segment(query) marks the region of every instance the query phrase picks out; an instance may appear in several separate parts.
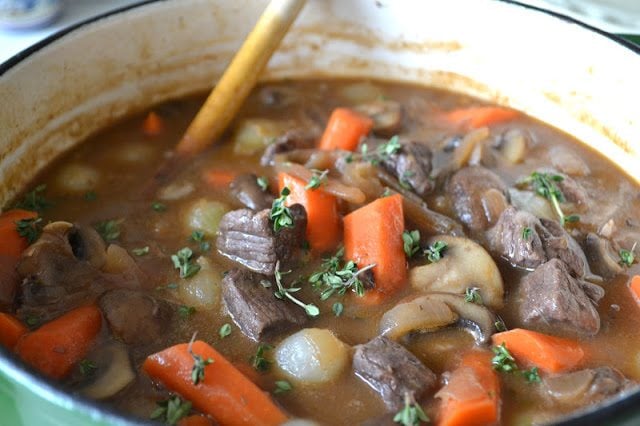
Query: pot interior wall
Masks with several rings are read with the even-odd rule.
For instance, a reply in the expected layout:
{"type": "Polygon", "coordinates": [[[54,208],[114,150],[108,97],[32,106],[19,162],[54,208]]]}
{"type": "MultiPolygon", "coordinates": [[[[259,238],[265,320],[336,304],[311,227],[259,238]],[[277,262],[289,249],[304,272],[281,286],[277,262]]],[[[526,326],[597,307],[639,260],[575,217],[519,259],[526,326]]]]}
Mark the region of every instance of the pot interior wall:
{"type": "MultiPolygon", "coordinates": [[[[301,78],[311,75],[391,79],[448,88],[518,108],[574,135],[609,156],[640,181],[640,171],[629,166],[639,158],[639,125],[632,102],[640,97],[640,87],[633,82],[640,73],[640,56],[611,40],[559,19],[515,5],[487,0],[458,0],[438,3],[419,1],[311,1],[271,62],[264,78],[301,78]]],[[[158,1],[85,25],[52,42],[4,72],[0,79],[0,121],[5,124],[0,140],[0,206],[7,202],[55,157],[107,124],[161,101],[209,89],[217,79],[264,6],[266,0],[240,0],[232,2],[205,0],[158,1]]]]}

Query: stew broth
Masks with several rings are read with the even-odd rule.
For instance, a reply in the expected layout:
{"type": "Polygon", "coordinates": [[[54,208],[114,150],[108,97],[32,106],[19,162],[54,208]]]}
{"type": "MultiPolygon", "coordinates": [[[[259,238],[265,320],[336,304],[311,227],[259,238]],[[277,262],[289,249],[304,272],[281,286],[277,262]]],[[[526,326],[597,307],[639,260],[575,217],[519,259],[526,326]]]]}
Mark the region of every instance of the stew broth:
{"type": "MultiPolygon", "coordinates": [[[[300,326],[286,328],[259,343],[247,337],[229,315],[221,297],[224,273],[233,268],[244,268],[217,251],[215,231],[194,236],[194,203],[217,202],[227,211],[243,208],[224,182],[218,185],[206,176],[212,171],[225,171],[233,177],[249,172],[269,179],[269,192],[278,197],[277,175],[273,167],[259,164],[265,147],[289,129],[310,129],[319,139],[333,109],[392,99],[403,107],[401,126],[396,132],[402,141],[417,141],[431,148],[433,189],[422,197],[430,209],[460,222],[449,187],[452,173],[445,172],[472,129],[443,118],[448,111],[486,105],[476,99],[441,90],[382,82],[312,80],[266,83],[254,90],[231,129],[218,144],[195,158],[168,183],[149,196],[148,189],[160,164],[167,159],[203,100],[202,96],[174,101],[152,108],[162,121],[162,130],[156,135],[144,134],[146,114],[135,116],[101,132],[56,161],[34,183],[29,191],[44,183],[47,188],[40,193],[51,205],[42,212],[43,223],[63,221],[94,228],[108,220],[120,231],[109,243],[125,248],[141,271],[134,288],[158,300],[167,300],[174,311],[158,342],[125,345],[136,377],[105,401],[118,409],[146,419],[172,391],[152,379],[141,369],[146,357],[175,344],[188,342],[197,331],[197,339],[208,343],[246,374],[293,418],[312,419],[320,424],[343,425],[359,424],[372,419],[385,419],[393,425],[392,415],[376,390],[352,372],[351,361],[336,377],[321,384],[304,383],[283,372],[274,356],[280,342],[301,328],[328,329],[348,347],[363,344],[378,336],[382,315],[401,302],[422,293],[408,283],[378,304],[362,305],[350,289],[344,297],[331,296],[324,302],[307,280],[335,250],[323,254],[302,249],[304,258],[283,279],[287,285],[301,276],[295,298],[317,306],[321,314],[300,326]],[[170,257],[185,246],[193,251],[192,261],[200,257],[208,260],[192,278],[181,278],[170,257]],[[196,306],[183,287],[207,270],[212,296],[196,306]],[[256,372],[251,363],[261,342],[275,347],[265,351],[270,368],[256,372]],[[259,135],[239,136],[247,120],[261,118],[252,131],[259,135]],[[277,392],[279,380],[292,384],[292,390],[277,392]],[[225,323],[231,326],[231,334],[223,338],[219,332],[225,323]],[[339,317],[334,314],[334,303],[342,303],[343,311],[339,317]]],[[[640,199],[637,185],[607,160],[567,135],[520,113],[514,117],[488,125],[488,134],[464,163],[474,162],[494,172],[510,190],[504,197],[508,204],[515,204],[513,189],[534,197],[542,208],[555,214],[551,202],[537,195],[522,180],[537,170],[552,170],[578,182],[587,196],[585,203],[561,203],[565,213],[579,215],[579,221],[565,224],[567,232],[583,245],[588,232],[612,242],[618,250],[633,251],[632,247],[640,233],[640,199]],[[504,133],[515,129],[525,138],[524,154],[512,162],[506,160],[504,133]],[[612,220],[616,230],[608,232],[608,222],[612,220]]],[[[631,382],[640,381],[640,339],[635,338],[640,325],[640,308],[628,289],[631,277],[640,273],[637,262],[621,266],[620,272],[599,282],[606,295],[596,303],[600,319],[599,331],[592,336],[558,331],[557,336],[578,340],[586,353],[579,369],[607,366],[617,369],[631,382]]],[[[460,363],[461,355],[477,347],[490,352],[492,343],[478,345],[467,331],[449,327],[433,332],[412,333],[397,340],[437,376],[437,385],[417,399],[432,420],[440,418],[437,392],[460,363]]],[[[501,383],[499,424],[516,425],[550,421],[587,404],[562,404],[547,395],[545,380],[551,375],[540,370],[541,382],[528,383],[521,374],[496,372],[501,383]]],[[[500,309],[488,309],[500,317],[508,329],[522,328],[549,333],[547,329],[524,323],[519,310],[521,280],[532,273],[491,252],[504,282],[504,300],[500,309]]],[[[78,367],[60,381],[71,393],[81,393],[107,370],[104,346],[119,339],[104,319],[101,332],[84,358],[97,367],[84,375],[78,367]]],[[[3,308],[36,330],[45,321],[23,311],[21,289],[12,304],[3,308]]],[[[435,233],[406,217],[404,229],[421,231],[422,250],[435,233]]],[[[464,226],[466,236],[489,248],[488,229],[476,230],[464,226]]],[[[372,201],[370,197],[365,204],[339,202],[341,217],[372,201]]],[[[419,255],[409,260],[409,270],[429,262],[419,255]]],[[[527,362],[516,357],[519,368],[524,371],[527,362]]],[[[89,302],[100,295],[85,296],[89,302]]],[[[521,210],[529,201],[518,202],[521,210]]],[[[401,187],[412,193],[411,185],[401,187]]]]}

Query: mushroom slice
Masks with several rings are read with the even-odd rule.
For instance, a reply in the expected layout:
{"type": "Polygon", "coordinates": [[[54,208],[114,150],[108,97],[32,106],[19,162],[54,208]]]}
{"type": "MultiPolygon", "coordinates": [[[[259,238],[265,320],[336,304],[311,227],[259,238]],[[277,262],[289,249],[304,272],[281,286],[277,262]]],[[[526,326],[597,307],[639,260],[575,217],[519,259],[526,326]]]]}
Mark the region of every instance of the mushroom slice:
{"type": "Polygon", "coordinates": [[[442,241],[448,245],[441,259],[437,262],[415,267],[409,272],[409,279],[413,288],[425,292],[444,292],[456,294],[464,294],[467,288],[473,287],[478,288],[483,304],[493,309],[502,308],[504,291],[502,278],[497,266],[494,261],[484,248],[469,239],[444,235],[432,237],[428,240],[429,245],[433,245],[437,241],[442,241]]]}
{"type": "Polygon", "coordinates": [[[463,296],[447,293],[434,293],[419,296],[397,305],[384,314],[380,323],[380,333],[394,339],[398,339],[413,331],[426,332],[434,331],[452,325],[464,329],[472,334],[477,344],[486,344],[495,330],[496,316],[484,306],[465,301],[463,296]]]}
{"type": "Polygon", "coordinates": [[[105,347],[101,352],[104,359],[104,371],[100,372],[102,365],[99,365],[98,374],[100,374],[95,380],[80,391],[81,395],[94,399],[106,399],[118,393],[134,380],[136,376],[133,370],[127,350],[124,345],[118,343],[114,343],[105,347]]]}

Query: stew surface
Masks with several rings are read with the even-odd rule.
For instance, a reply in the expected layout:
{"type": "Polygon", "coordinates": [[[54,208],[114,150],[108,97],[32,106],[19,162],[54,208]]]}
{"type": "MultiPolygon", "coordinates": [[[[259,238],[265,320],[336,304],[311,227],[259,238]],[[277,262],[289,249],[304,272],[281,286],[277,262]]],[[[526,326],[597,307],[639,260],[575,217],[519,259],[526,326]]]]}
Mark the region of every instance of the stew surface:
{"type": "Polygon", "coordinates": [[[640,268],[634,256],[640,236],[640,193],[637,185],[607,160],[565,134],[520,113],[446,91],[383,82],[312,80],[265,83],[253,92],[228,134],[215,146],[193,158],[169,179],[156,179],[157,168],[166,161],[204,98],[198,97],[169,102],[101,132],[56,162],[0,214],[0,341],[33,368],[72,392],[105,401],[123,412],[172,424],[280,424],[289,419],[308,419],[310,424],[344,425],[493,424],[516,425],[546,423],[566,413],[633,391],[640,376],[640,268]]]}

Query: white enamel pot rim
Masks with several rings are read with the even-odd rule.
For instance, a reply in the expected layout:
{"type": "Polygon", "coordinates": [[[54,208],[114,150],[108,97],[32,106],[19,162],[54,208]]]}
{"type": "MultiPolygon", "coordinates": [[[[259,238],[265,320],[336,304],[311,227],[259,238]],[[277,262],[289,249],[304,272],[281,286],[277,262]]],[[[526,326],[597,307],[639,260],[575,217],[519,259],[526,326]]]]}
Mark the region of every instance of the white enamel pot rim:
{"type": "MultiPolygon", "coordinates": [[[[640,181],[640,129],[635,102],[640,98],[640,48],[566,17],[507,1],[477,0],[453,0],[446,2],[411,0],[311,0],[265,73],[265,78],[298,78],[309,74],[330,76],[384,78],[444,87],[517,108],[578,137],[611,158],[631,176],[640,181]],[[584,49],[586,42],[594,58],[572,49],[584,49]],[[500,67],[496,67],[493,49],[500,52],[500,67]],[[444,11],[457,12],[453,23],[444,11]],[[431,7],[429,15],[418,12],[431,7]],[[497,28],[504,33],[497,35],[491,32],[497,28]],[[541,30],[532,37],[531,29],[541,30]]],[[[267,0],[237,0],[233,2],[198,0],[147,0],[71,27],[22,52],[0,66],[0,122],[5,123],[0,139],[0,206],[7,202],[43,167],[54,158],[105,125],[159,102],[206,89],[218,76],[260,12],[267,0]]],[[[0,373],[49,402],[106,423],[137,422],[98,403],[64,393],[52,383],[32,373],[0,347],[0,373]]],[[[616,418],[621,422],[640,412],[640,393],[635,393],[563,420],[562,424],[604,424],[616,418]]]]}

